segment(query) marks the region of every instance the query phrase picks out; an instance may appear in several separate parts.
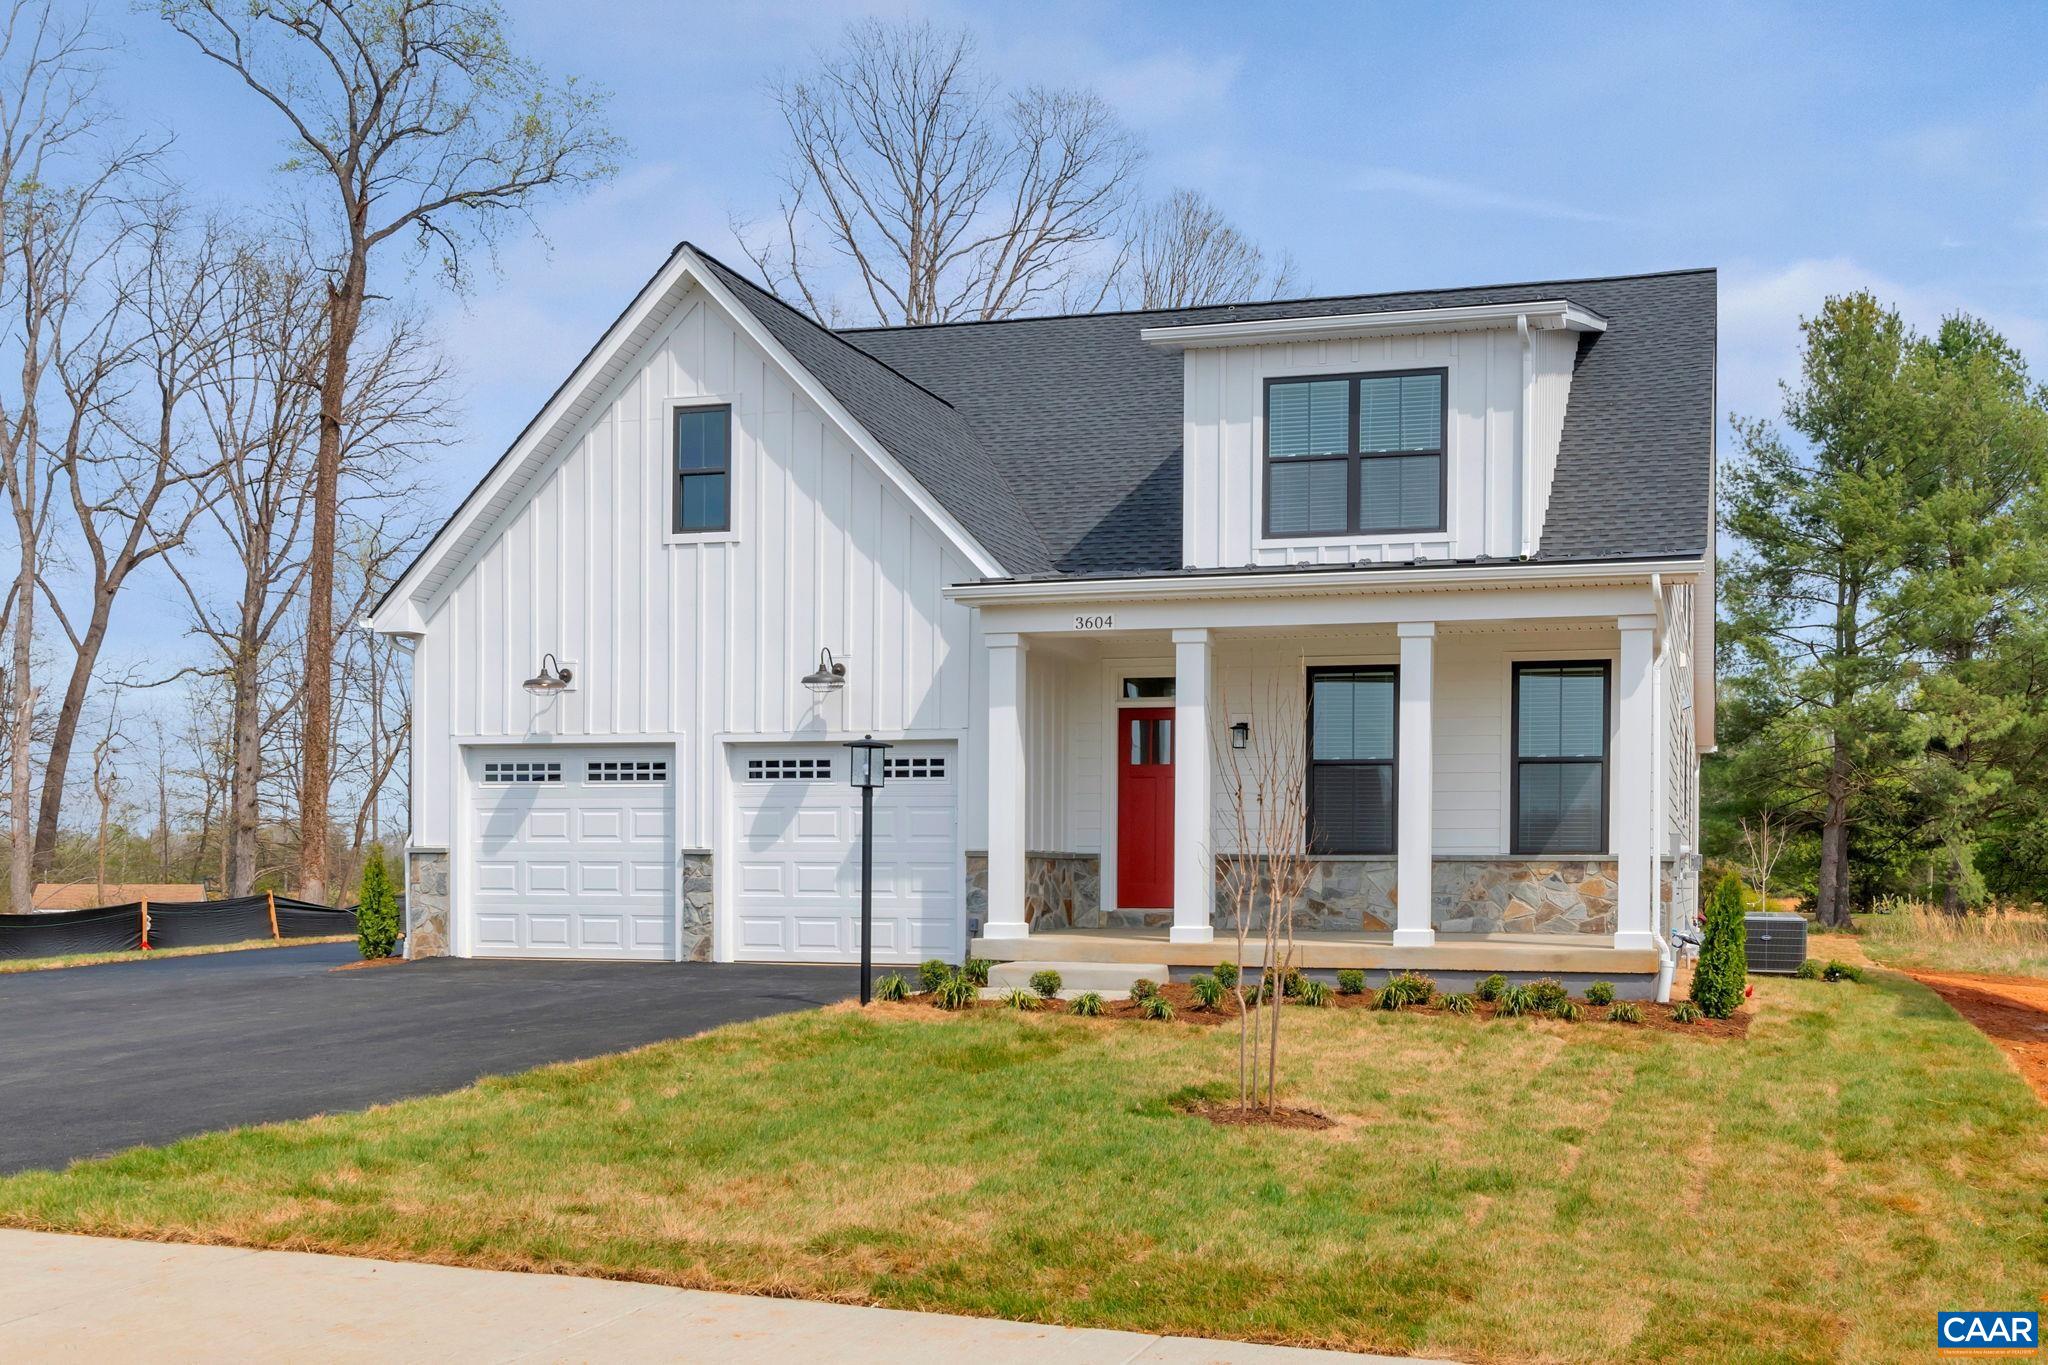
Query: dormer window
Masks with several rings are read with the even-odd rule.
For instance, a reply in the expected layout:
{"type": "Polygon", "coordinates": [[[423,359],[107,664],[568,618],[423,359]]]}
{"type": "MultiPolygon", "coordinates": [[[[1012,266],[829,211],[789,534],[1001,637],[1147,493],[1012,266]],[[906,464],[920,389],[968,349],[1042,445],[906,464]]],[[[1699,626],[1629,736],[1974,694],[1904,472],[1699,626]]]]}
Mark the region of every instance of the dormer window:
{"type": "Polygon", "coordinates": [[[1442,532],[1445,528],[1444,432],[1446,425],[1446,370],[1436,369],[1267,381],[1266,388],[1265,534],[1272,538],[1442,532]]]}

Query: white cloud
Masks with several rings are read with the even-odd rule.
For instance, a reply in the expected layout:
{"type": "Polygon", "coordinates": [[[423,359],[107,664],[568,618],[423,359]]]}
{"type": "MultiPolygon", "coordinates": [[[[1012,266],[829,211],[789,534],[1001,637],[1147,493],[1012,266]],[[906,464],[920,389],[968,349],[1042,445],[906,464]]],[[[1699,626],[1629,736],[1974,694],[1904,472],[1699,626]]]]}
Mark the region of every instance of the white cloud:
{"type": "Polygon", "coordinates": [[[1366,192],[1406,196],[1452,207],[1499,212],[1517,216],[1590,223],[1613,223],[1619,221],[1615,216],[1559,200],[1388,167],[1365,167],[1353,171],[1355,186],[1366,192]]]}
{"type": "Polygon", "coordinates": [[[2026,355],[2038,374],[2048,370],[2048,319],[1991,306],[1940,283],[1905,284],[1844,257],[1801,260],[1776,268],[1745,264],[1723,268],[1719,304],[1719,405],[1723,414],[1776,417],[1783,406],[1778,383],[1797,378],[1801,349],[1800,321],[1817,313],[1825,298],[1866,288],[1918,330],[1931,331],[1946,315],[1963,310],[1990,322],[2026,355]]]}

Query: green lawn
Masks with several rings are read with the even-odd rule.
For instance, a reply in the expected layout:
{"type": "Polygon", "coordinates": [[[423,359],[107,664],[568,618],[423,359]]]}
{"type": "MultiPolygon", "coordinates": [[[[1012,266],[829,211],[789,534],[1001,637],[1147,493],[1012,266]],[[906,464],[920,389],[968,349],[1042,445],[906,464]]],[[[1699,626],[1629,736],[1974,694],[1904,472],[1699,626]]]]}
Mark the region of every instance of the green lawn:
{"type": "Polygon", "coordinates": [[[85,953],[35,958],[0,961],[0,974],[5,974],[88,966],[111,963],[206,955],[226,952],[300,946],[311,944],[348,941],[353,936],[328,936],[276,940],[256,939],[226,944],[98,953],[85,953]]]}
{"type": "Polygon", "coordinates": [[[862,1016],[847,1009],[795,1015],[358,1114],[224,1134],[0,1182],[0,1222],[37,1228],[220,1241],[590,1274],[1058,1322],[1504,1360],[1878,1360],[1929,1356],[1938,1308],[2031,1308],[2048,1277],[2048,1117],[1990,1044],[1917,984],[1878,972],[1863,986],[1762,979],[1748,1040],[1717,1040],[1610,1024],[1290,1010],[1286,1092],[1343,1120],[1333,1132],[1222,1129],[1175,1111],[1170,1101],[1231,1073],[1234,1029],[1011,1014],[862,1016]]]}

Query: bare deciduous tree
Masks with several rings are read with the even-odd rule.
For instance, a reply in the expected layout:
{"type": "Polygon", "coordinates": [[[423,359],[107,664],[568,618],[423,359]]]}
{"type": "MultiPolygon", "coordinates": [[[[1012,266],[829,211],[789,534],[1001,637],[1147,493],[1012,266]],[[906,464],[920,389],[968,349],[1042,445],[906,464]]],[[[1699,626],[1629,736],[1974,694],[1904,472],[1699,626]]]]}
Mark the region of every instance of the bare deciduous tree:
{"type": "Polygon", "coordinates": [[[336,243],[326,286],[326,342],[319,379],[319,426],[313,480],[307,596],[300,870],[302,895],[325,897],[328,869],[335,577],[346,411],[369,289],[371,256],[386,242],[409,236],[422,251],[440,250],[442,269],[458,288],[465,278],[467,248],[490,245],[505,221],[524,219],[547,190],[609,177],[620,144],[602,122],[604,95],[572,81],[556,83],[510,48],[499,8],[481,0],[165,0],[163,17],[207,56],[227,67],[286,121],[295,155],[290,165],[325,185],[336,243]]]}
{"type": "Polygon", "coordinates": [[[777,224],[759,235],[736,223],[735,233],[770,284],[791,289],[820,321],[837,319],[827,266],[806,239],[820,235],[830,256],[853,267],[873,320],[893,324],[1010,317],[1053,299],[1069,300],[1082,280],[1097,279],[1097,302],[1115,271],[1099,258],[1113,247],[1142,153],[1104,101],[1091,92],[1033,87],[1005,96],[976,67],[972,35],[923,22],[891,24],[868,19],[848,26],[836,50],[820,53],[815,70],[780,84],[773,93],[791,140],[777,224]]]}
{"type": "Polygon", "coordinates": [[[1216,207],[1197,191],[1181,188],[1137,216],[1129,236],[1124,273],[1118,287],[1125,306],[1149,309],[1174,309],[1237,301],[1280,298],[1296,287],[1292,258],[1284,256],[1269,266],[1265,252],[1231,225],[1216,207]]]}
{"type": "Polygon", "coordinates": [[[1217,857],[1222,897],[1231,916],[1239,974],[1235,988],[1239,1009],[1239,1107],[1275,1107],[1281,1019],[1289,974],[1295,970],[1296,914],[1312,873],[1302,744],[1303,708],[1287,690],[1274,685],[1252,712],[1247,747],[1241,750],[1224,741],[1216,746],[1219,769],[1227,775],[1230,846],[1217,857]],[[1256,947],[1261,969],[1258,986],[1250,986],[1250,949],[1256,947]]]}
{"type": "Polygon", "coordinates": [[[1786,823],[1766,809],[1754,818],[1744,817],[1739,822],[1740,840],[1744,855],[1745,870],[1758,891],[1760,908],[1770,910],[1770,886],[1775,866],[1783,852],[1787,836],[1786,823]]]}

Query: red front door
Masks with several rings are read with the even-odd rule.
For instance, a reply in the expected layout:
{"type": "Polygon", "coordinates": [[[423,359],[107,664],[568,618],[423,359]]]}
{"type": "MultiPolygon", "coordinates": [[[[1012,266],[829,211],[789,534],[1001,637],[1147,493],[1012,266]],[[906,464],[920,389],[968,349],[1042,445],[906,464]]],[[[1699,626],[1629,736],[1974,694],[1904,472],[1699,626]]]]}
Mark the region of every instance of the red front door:
{"type": "Polygon", "coordinates": [[[1119,710],[1117,906],[1128,909],[1170,908],[1173,904],[1174,746],[1174,710],[1170,707],[1119,710]]]}

